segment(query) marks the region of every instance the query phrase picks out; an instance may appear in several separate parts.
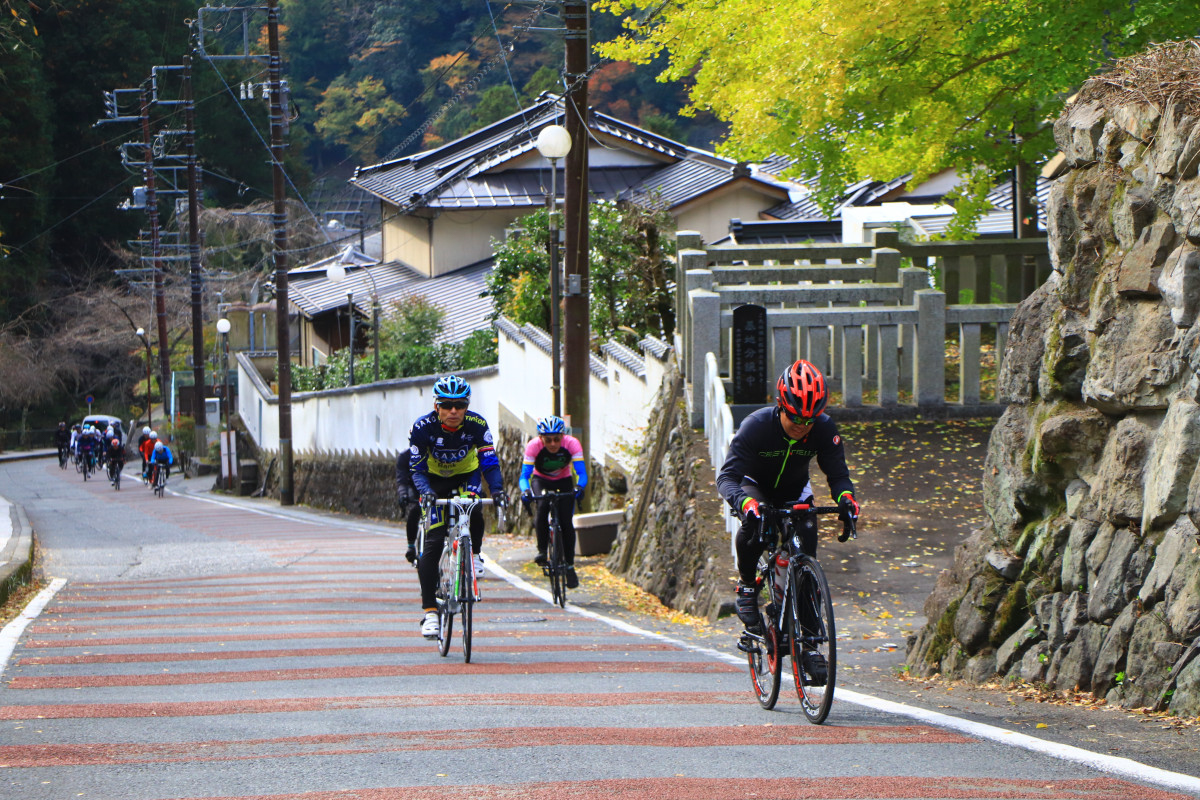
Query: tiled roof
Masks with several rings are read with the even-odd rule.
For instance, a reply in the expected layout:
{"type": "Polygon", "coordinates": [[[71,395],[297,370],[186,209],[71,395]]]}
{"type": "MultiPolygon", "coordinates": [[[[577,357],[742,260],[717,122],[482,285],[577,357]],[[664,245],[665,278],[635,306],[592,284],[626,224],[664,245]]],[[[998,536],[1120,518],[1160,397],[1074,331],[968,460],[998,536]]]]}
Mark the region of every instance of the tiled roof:
{"type": "MultiPolygon", "coordinates": [[[[436,202],[455,182],[466,179],[482,179],[484,186],[497,187],[481,174],[534,149],[538,132],[547,125],[560,122],[563,117],[561,100],[557,96],[546,95],[531,107],[435,149],[380,164],[357,169],[351,183],[373,195],[400,207],[405,213],[436,202]]],[[[592,110],[590,126],[594,134],[603,133],[657,153],[671,161],[697,151],[658,135],[592,110]]],[[[451,198],[464,196],[456,189],[451,192],[451,198]]],[[[528,198],[528,184],[522,184],[520,188],[528,198]]],[[[505,199],[503,205],[518,205],[517,201],[505,199]]],[[[533,205],[545,202],[540,192],[533,205]]]]}
{"type": "Polygon", "coordinates": [[[816,219],[776,221],[744,221],[736,219],[730,221],[730,235],[712,244],[732,243],[737,245],[760,244],[795,244],[809,242],[834,243],[842,240],[842,224],[835,220],[816,219]]]}
{"type": "Polygon", "coordinates": [[[713,157],[706,158],[692,155],[673,164],[659,168],[648,175],[639,183],[632,186],[621,195],[621,199],[640,200],[655,200],[668,209],[676,207],[734,180],[745,179],[761,185],[768,191],[779,193],[787,192],[787,186],[767,175],[753,176],[747,173],[737,174],[737,163],[713,157]]]}
{"type": "Polygon", "coordinates": [[[378,290],[382,316],[394,314],[395,304],[413,296],[422,296],[446,311],[441,341],[457,342],[463,340],[474,331],[491,327],[492,298],[480,296],[486,287],[486,277],[493,267],[490,260],[430,279],[400,262],[389,262],[372,267],[348,267],[345,281],[336,283],[323,276],[299,280],[289,286],[289,299],[308,317],[347,306],[347,292],[353,292],[355,310],[365,318],[370,318],[374,288],[378,290]]]}
{"type": "MultiPolygon", "coordinates": [[[[541,206],[550,192],[550,177],[545,170],[522,169],[496,173],[484,172],[447,185],[427,206],[435,208],[480,208],[541,206]]],[[[637,184],[646,176],[655,171],[655,167],[616,167],[612,168],[594,168],[589,170],[589,192],[602,199],[615,199],[630,187],[637,184]]],[[[564,179],[561,175],[558,181],[558,188],[561,197],[564,179]]]]}

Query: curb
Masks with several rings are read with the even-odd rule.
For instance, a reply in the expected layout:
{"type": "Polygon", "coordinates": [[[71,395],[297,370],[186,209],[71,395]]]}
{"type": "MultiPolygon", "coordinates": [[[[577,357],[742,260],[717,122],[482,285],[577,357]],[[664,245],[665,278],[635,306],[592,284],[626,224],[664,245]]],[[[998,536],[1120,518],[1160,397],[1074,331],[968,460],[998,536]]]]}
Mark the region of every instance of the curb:
{"type": "Polygon", "coordinates": [[[57,450],[49,449],[51,450],[41,450],[0,453],[0,463],[30,460],[53,457],[57,457],[57,450]]]}
{"type": "Polygon", "coordinates": [[[32,579],[33,529],[22,506],[9,503],[7,510],[12,522],[12,534],[0,550],[0,605],[5,604],[17,589],[29,583],[32,579]]]}

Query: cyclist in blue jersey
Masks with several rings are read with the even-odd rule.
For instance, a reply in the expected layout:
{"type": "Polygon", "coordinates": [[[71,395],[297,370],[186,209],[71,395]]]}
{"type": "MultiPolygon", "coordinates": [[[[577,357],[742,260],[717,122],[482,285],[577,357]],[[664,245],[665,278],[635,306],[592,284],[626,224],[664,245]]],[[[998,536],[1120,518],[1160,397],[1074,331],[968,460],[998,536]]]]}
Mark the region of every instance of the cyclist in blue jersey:
{"type": "MultiPolygon", "coordinates": [[[[814,456],[826,477],[834,500],[841,509],[841,519],[858,519],[859,509],[846,463],[842,440],[832,419],[824,411],[829,396],[822,372],[806,360],[798,360],[777,379],[777,406],[760,409],[749,415],[738,428],[717,479],[717,489],[743,521],[734,542],[739,578],[735,607],[739,618],[750,632],[761,633],[756,567],[764,546],[759,540],[759,501],[778,507],[813,498],[809,478],[809,463],[814,456]]],[[[801,546],[806,554],[816,555],[816,529],[805,533],[801,546]]]]}
{"type": "MultiPolygon", "coordinates": [[[[503,480],[492,436],[485,418],[469,409],[471,390],[469,383],[455,374],[437,380],[433,389],[435,405],[433,411],[419,418],[411,427],[409,454],[413,484],[429,510],[423,551],[419,556],[418,566],[424,614],[420,632],[427,638],[436,638],[440,630],[435,600],[438,566],[446,536],[444,509],[431,505],[432,501],[458,494],[481,494],[485,477],[492,497],[500,507],[506,504],[503,480]]],[[[471,514],[470,527],[477,576],[483,573],[483,561],[480,555],[484,530],[482,507],[477,507],[471,514]]]]}
{"type": "MultiPolygon", "coordinates": [[[[536,496],[548,492],[571,492],[575,494],[554,500],[562,534],[563,554],[567,564],[566,579],[567,588],[577,588],[578,580],[573,563],[575,551],[575,533],[573,518],[575,502],[582,499],[588,479],[581,442],[566,433],[565,421],[556,415],[540,419],[537,424],[538,436],[527,442],[519,482],[523,502],[528,509],[536,496]]],[[[535,526],[538,552],[534,562],[541,566],[546,566],[549,537],[549,501],[538,504],[535,526]]]]}

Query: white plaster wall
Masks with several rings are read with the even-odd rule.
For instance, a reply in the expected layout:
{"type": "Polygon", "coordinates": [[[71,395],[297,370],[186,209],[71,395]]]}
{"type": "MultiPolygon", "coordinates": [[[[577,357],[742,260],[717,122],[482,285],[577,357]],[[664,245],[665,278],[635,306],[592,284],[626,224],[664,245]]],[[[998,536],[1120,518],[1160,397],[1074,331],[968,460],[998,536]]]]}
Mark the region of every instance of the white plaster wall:
{"type": "Polygon", "coordinates": [[[430,260],[429,226],[426,219],[407,215],[399,215],[396,206],[383,204],[384,223],[383,240],[386,246],[383,255],[383,261],[401,261],[429,276],[431,267],[430,260]]]}
{"type": "Polygon", "coordinates": [[[878,227],[888,224],[899,224],[911,217],[932,216],[956,213],[954,207],[943,205],[916,205],[905,202],[892,202],[876,206],[848,207],[842,208],[842,233],[843,243],[849,244],[866,242],[865,233],[868,226],[878,227]]]}
{"type": "Polygon", "coordinates": [[[745,220],[758,220],[760,212],[778,204],[778,200],[752,190],[743,188],[717,195],[706,202],[702,201],[695,205],[689,205],[675,215],[678,230],[699,231],[706,242],[716,241],[728,235],[730,220],[735,218],[745,220]]]}
{"type": "MultiPolygon", "coordinates": [[[[313,451],[353,451],[373,453],[395,453],[407,446],[409,431],[414,420],[433,409],[431,387],[438,376],[424,376],[343,389],[293,394],[292,400],[292,447],[294,452],[313,451]]],[[[248,429],[261,448],[274,451],[278,449],[278,402],[262,381],[249,374],[245,365],[239,363],[239,411],[248,429]]],[[[472,385],[472,409],[482,414],[492,427],[496,427],[499,380],[496,366],[461,373],[472,385]]]]}
{"type": "Polygon", "coordinates": [[[433,276],[440,275],[493,256],[492,240],[503,241],[505,230],[518,218],[532,212],[533,208],[506,208],[491,210],[472,209],[459,211],[443,210],[434,221],[433,236],[433,276]]]}

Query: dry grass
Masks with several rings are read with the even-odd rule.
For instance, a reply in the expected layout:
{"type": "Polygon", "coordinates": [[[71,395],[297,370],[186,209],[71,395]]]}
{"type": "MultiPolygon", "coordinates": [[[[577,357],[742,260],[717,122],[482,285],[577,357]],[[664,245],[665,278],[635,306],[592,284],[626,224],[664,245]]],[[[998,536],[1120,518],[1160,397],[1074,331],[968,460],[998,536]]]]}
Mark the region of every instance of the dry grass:
{"type": "Polygon", "coordinates": [[[1200,109],[1200,39],[1188,39],[1155,46],[1144,53],[1119,60],[1109,72],[1089,79],[1084,85],[1076,99],[1076,103],[1099,102],[1110,110],[1117,106],[1142,103],[1164,112],[1171,103],[1194,112],[1200,109]]]}

